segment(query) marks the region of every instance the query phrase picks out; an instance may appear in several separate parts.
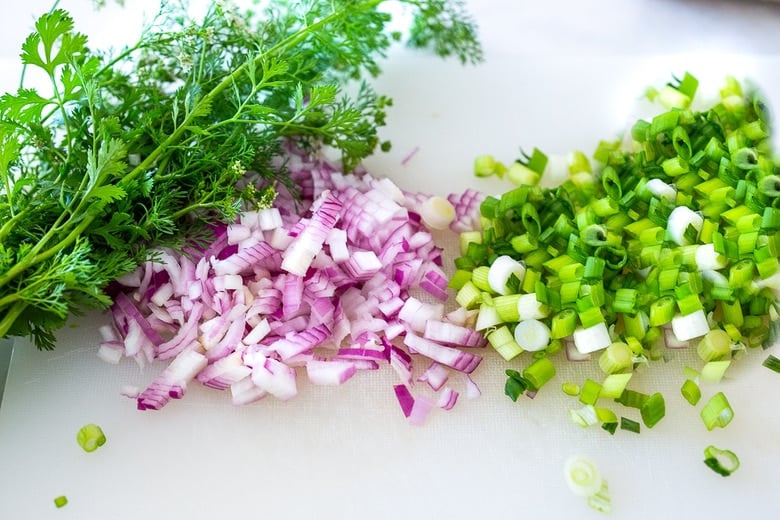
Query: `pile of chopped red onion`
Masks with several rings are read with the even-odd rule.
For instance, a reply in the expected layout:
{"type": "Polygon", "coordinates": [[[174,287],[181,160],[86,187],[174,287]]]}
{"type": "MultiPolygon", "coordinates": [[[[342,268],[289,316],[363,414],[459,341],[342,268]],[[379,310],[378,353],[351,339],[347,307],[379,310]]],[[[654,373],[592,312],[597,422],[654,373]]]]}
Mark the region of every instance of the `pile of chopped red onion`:
{"type": "Polygon", "coordinates": [[[470,376],[483,359],[474,351],[487,345],[482,335],[473,330],[474,311],[446,311],[448,278],[442,268],[442,249],[435,245],[427,223],[456,230],[472,227],[482,194],[472,191],[448,197],[451,215],[424,216],[431,197],[402,191],[389,179],[377,179],[363,171],[346,176],[322,158],[311,158],[291,149],[286,165],[301,192],[298,202],[284,190],[270,209],[245,212],[236,223],[216,229],[213,242],[204,250],[188,250],[186,255],[162,249],[157,262],[148,262],[120,281],[112,310],[113,325],[103,327],[99,357],[115,364],[130,356],[143,366],[156,360],[169,363],[146,389],[124,387],[123,394],[136,399],[138,410],[160,409],[172,399],[182,398],[192,380],[208,387],[230,392],[232,404],[248,404],[269,395],[284,401],[297,395],[299,372],[305,372],[311,384],[340,385],[360,371],[377,370],[388,364],[400,378],[393,390],[404,414],[412,424],[422,424],[433,408],[452,409],[461,393],[474,398],[481,392],[470,376]]]}

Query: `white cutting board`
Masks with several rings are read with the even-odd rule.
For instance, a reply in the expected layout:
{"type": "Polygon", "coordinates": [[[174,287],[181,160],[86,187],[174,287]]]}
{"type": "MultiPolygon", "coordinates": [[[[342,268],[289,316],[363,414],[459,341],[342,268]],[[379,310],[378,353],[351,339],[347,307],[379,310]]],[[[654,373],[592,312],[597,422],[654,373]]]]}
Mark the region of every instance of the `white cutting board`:
{"type": "MultiPolygon", "coordinates": [[[[396,378],[390,369],[360,374],[341,388],[321,388],[302,383],[299,397],[285,404],[268,399],[239,409],[231,406],[227,395],[193,386],[183,400],[173,402],[159,412],[138,412],[118,391],[123,384],[145,385],[161,368],[140,372],[131,360],[112,367],[95,358],[101,315],[91,315],[62,331],[56,351],[41,354],[22,340],[16,344],[0,414],[0,520],[76,519],[83,520],[247,518],[267,519],[514,518],[603,518],[566,489],[562,474],[564,461],[573,453],[592,457],[609,482],[615,518],[775,518],[780,445],[779,376],[760,366],[767,353],[756,350],[734,366],[719,387],[703,387],[705,398],[720,389],[726,393],[737,415],[726,429],[707,432],[694,409],[679,396],[683,365],[696,361],[683,351],[668,364],[655,364],[631,382],[639,390],[664,392],[668,416],[657,426],[638,435],[619,430],[613,438],[598,428],[584,430],[570,423],[567,410],[578,403],[557,390],[563,381],[580,381],[597,373],[592,364],[559,364],[559,374],[536,399],[513,402],[503,396],[504,369],[523,367],[520,361],[508,365],[490,352],[474,375],[484,394],[476,400],[462,399],[451,412],[436,411],[422,428],[407,425],[391,391],[396,378]],[[703,450],[709,443],[736,451],[743,466],[729,478],[721,478],[703,465],[703,450]],[[108,444],[88,455],[75,444],[76,430],[88,421],[102,425],[108,444]],[[71,501],[64,509],[55,509],[52,498],[64,494],[71,501]]],[[[635,99],[645,87],[690,69],[712,92],[726,74],[753,77],[780,107],[780,59],[762,47],[780,26],[780,13],[773,11],[735,13],[722,6],[702,17],[719,28],[724,41],[697,32],[698,14],[683,2],[661,2],[656,12],[640,1],[633,8],[607,1],[593,13],[577,7],[579,18],[562,16],[569,2],[553,1],[534,8],[506,8],[504,1],[472,2],[485,32],[488,63],[474,69],[399,50],[393,52],[377,85],[396,99],[384,134],[395,142],[393,152],[367,161],[372,174],[390,176],[406,189],[446,194],[472,187],[495,193],[507,186],[471,177],[473,156],[488,152],[507,162],[515,158],[519,146],[564,154],[577,147],[589,153],[599,139],[614,136],[629,120],[635,99]],[[668,42],[679,27],[692,27],[693,37],[677,36],[678,48],[668,42]],[[648,46],[648,30],[667,31],[648,46]],[[615,19],[613,34],[597,29],[615,19]],[[739,31],[756,21],[749,38],[739,31]],[[626,41],[616,52],[612,41],[626,41]]],[[[2,26],[20,30],[38,1],[5,15],[2,26]]],[[[114,8],[91,26],[104,32],[118,19],[114,8]]],[[[90,2],[74,0],[60,4],[83,11],[90,2]]],[[[1,55],[14,57],[5,44],[1,55]]]]}

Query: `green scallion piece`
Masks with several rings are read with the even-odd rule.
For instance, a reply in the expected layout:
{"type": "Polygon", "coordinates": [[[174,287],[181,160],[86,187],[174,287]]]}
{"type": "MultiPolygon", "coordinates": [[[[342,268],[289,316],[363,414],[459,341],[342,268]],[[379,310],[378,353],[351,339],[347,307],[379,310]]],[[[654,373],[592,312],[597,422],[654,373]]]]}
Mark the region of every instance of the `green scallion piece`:
{"type": "Polygon", "coordinates": [[[650,326],[655,327],[670,323],[674,317],[676,304],[675,300],[669,296],[665,296],[655,300],[650,306],[649,321],[650,326]]]}
{"type": "Polygon", "coordinates": [[[701,391],[699,385],[694,381],[690,379],[686,379],[681,388],[681,392],[686,401],[693,406],[697,405],[701,397],[701,391]]]}
{"type": "Polygon", "coordinates": [[[617,399],[622,395],[625,390],[628,383],[632,377],[632,373],[620,373],[616,374],[611,374],[605,377],[602,383],[600,394],[600,397],[617,399]]]}
{"type": "Polygon", "coordinates": [[[641,407],[640,412],[643,423],[649,428],[653,427],[664,417],[666,412],[664,399],[661,393],[657,392],[647,398],[641,407]]]}
{"type": "Polygon", "coordinates": [[[567,382],[562,384],[562,390],[566,395],[574,397],[579,395],[580,391],[580,386],[575,383],[567,382]]]}
{"type": "Polygon", "coordinates": [[[582,387],[579,395],[579,399],[583,404],[594,405],[599,398],[602,388],[601,384],[591,379],[586,379],[582,387]]]}
{"type": "Polygon", "coordinates": [[[486,336],[486,338],[493,348],[501,355],[504,360],[509,361],[521,354],[523,350],[515,340],[514,334],[510,330],[508,326],[504,325],[495,329],[486,336]]]}
{"type": "Polygon", "coordinates": [[[92,452],[106,443],[106,438],[103,431],[100,426],[91,423],[85,425],[79,429],[76,438],[77,441],[84,451],[88,452],[92,452]]]}
{"type": "Polygon", "coordinates": [[[556,372],[554,364],[545,356],[534,361],[532,364],[525,368],[522,375],[530,384],[530,389],[534,390],[538,390],[545,384],[555,376],[556,372]]]}
{"type": "Polygon", "coordinates": [[[711,397],[701,410],[700,415],[704,423],[706,428],[710,431],[717,427],[724,428],[733,420],[734,413],[724,393],[719,391],[711,397]]]}
{"type": "Polygon", "coordinates": [[[475,286],[473,282],[469,281],[464,283],[460,290],[456,293],[456,302],[463,308],[470,310],[478,307],[482,301],[482,292],[475,286]]]}
{"type": "Polygon", "coordinates": [[[472,277],[472,272],[467,270],[456,270],[450,278],[448,282],[448,287],[458,290],[463,287],[465,283],[470,281],[472,277]]]}
{"type": "Polygon", "coordinates": [[[54,504],[57,508],[61,508],[67,505],[68,504],[68,500],[66,496],[62,495],[57,497],[54,500],[54,504]]]}
{"type": "Polygon", "coordinates": [[[527,253],[534,250],[538,248],[538,241],[528,233],[523,234],[514,236],[510,241],[511,247],[518,253],[527,253]]]}
{"type": "Polygon", "coordinates": [[[614,422],[606,422],[602,423],[601,428],[603,429],[612,435],[615,433],[618,427],[618,422],[616,421],[614,422]]]}
{"type": "Polygon", "coordinates": [[[627,343],[623,342],[614,342],[604,350],[599,358],[599,365],[602,371],[606,374],[614,374],[623,372],[631,368],[633,364],[633,353],[627,343]]]}
{"type": "Polygon", "coordinates": [[[578,314],[582,327],[586,329],[605,321],[604,315],[603,315],[601,310],[599,306],[594,306],[581,311],[578,314]]]}
{"type": "Polygon", "coordinates": [[[529,382],[517,371],[508,369],[505,373],[507,377],[504,390],[506,395],[511,399],[516,402],[520,395],[522,395],[530,386],[529,382]]]}
{"type": "Polygon", "coordinates": [[[571,336],[574,332],[577,326],[578,314],[572,309],[569,308],[561,310],[552,317],[551,328],[551,339],[559,339],[571,336]]]}
{"type": "Polygon", "coordinates": [[[761,365],[775,372],[780,373],[780,359],[775,356],[770,354],[764,361],[761,365]]]}
{"type": "Polygon", "coordinates": [[[721,329],[713,329],[704,335],[697,346],[697,352],[701,359],[707,362],[714,361],[723,360],[730,356],[731,352],[731,339],[727,333],[721,329]]]}
{"type": "Polygon", "coordinates": [[[508,295],[493,296],[492,301],[501,320],[505,322],[510,323],[519,321],[520,316],[518,308],[518,302],[520,298],[521,294],[510,294],[508,295]]]}
{"type": "Polygon", "coordinates": [[[711,469],[720,475],[725,477],[730,475],[738,469],[740,465],[739,459],[735,453],[729,450],[719,449],[712,445],[708,445],[704,451],[704,463],[711,469]]]}
{"type": "Polygon", "coordinates": [[[705,363],[700,372],[700,380],[705,383],[712,384],[716,384],[720,382],[724,376],[726,371],[731,364],[731,360],[722,360],[720,361],[712,361],[705,363]]]}
{"type": "Polygon", "coordinates": [[[615,401],[627,407],[632,408],[641,409],[650,396],[641,392],[635,391],[636,390],[625,389],[619,398],[616,398],[615,401]]]}
{"type": "Polygon", "coordinates": [[[622,416],[620,419],[620,429],[624,430],[639,434],[640,432],[640,423],[626,417],[622,416]]]}

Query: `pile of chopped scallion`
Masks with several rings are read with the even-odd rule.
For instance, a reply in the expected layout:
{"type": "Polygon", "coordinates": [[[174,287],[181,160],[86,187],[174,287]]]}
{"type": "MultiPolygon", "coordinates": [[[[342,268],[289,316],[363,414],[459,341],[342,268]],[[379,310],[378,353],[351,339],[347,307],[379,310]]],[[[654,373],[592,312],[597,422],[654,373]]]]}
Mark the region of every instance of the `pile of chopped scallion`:
{"type": "MultiPolygon", "coordinates": [[[[729,77],[715,105],[701,112],[690,108],[699,80],[689,74],[650,93],[664,110],[650,120],[638,120],[623,140],[600,143],[592,159],[579,152],[570,155],[566,180],[552,189],[538,186],[549,161],[539,149],[506,167],[487,154],[474,161],[477,176],[499,174],[517,185],[499,197],[486,196],[480,206],[481,230],[463,232],[451,282],[459,306],[478,311],[475,325],[504,359],[521,361],[522,370],[507,370],[506,394],[515,401],[522,393],[532,396],[555,376],[557,363],[596,356],[604,378],[564,383],[561,390],[580,401],[570,412],[574,422],[583,426],[599,425],[612,434],[619,428],[639,433],[641,423],[620,414],[626,408],[634,409],[646,428],[651,428],[664,417],[666,405],[662,393],[647,394],[630,388],[635,368],[663,358],[668,348],[692,347],[702,360],[699,368],[688,367],[681,381],[681,395],[695,407],[701,398],[700,382],[718,382],[738,352],[770,346],[778,316],[776,291],[780,288],[780,166],[771,152],[768,112],[759,95],[729,77]]],[[[707,430],[728,425],[734,413],[724,393],[719,392],[701,404],[700,414],[707,430]]]]}

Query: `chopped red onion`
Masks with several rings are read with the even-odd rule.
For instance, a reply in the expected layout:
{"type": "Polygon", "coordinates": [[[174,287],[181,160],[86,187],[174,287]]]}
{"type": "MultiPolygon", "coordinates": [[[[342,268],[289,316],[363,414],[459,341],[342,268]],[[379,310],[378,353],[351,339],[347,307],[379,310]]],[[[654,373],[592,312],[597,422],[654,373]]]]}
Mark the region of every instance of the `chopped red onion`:
{"type": "MultiPolygon", "coordinates": [[[[120,356],[133,356],[140,365],[153,359],[168,360],[169,366],[137,397],[138,409],[159,409],[172,399],[182,397],[193,380],[211,389],[229,390],[233,405],[247,404],[271,395],[284,401],[298,395],[297,371],[305,370],[311,384],[343,384],[359,370],[374,370],[389,365],[402,382],[394,389],[410,424],[422,424],[434,406],[449,410],[456,403],[458,393],[449,388],[442,391],[452,369],[468,374],[476,368],[482,358],[454,347],[484,347],[483,335],[468,329],[475,315],[461,309],[445,315],[443,302],[448,296],[447,277],[442,269],[442,254],[415,208],[429,196],[402,192],[390,179],[376,179],[362,171],[348,176],[291,148],[288,166],[300,191],[300,200],[281,189],[272,209],[245,212],[234,224],[213,227],[213,240],[203,249],[189,246],[183,254],[161,249],[157,257],[116,282],[120,290],[112,308],[114,327],[102,331],[104,342],[98,351],[107,361],[118,362],[120,356]],[[418,356],[427,358],[431,365],[416,379],[442,395],[436,400],[412,394],[418,356]],[[441,302],[428,303],[410,295],[428,293],[441,302]]],[[[462,218],[481,200],[473,193],[454,206],[462,218]]],[[[467,375],[466,396],[471,397],[480,392],[467,375]]]]}

